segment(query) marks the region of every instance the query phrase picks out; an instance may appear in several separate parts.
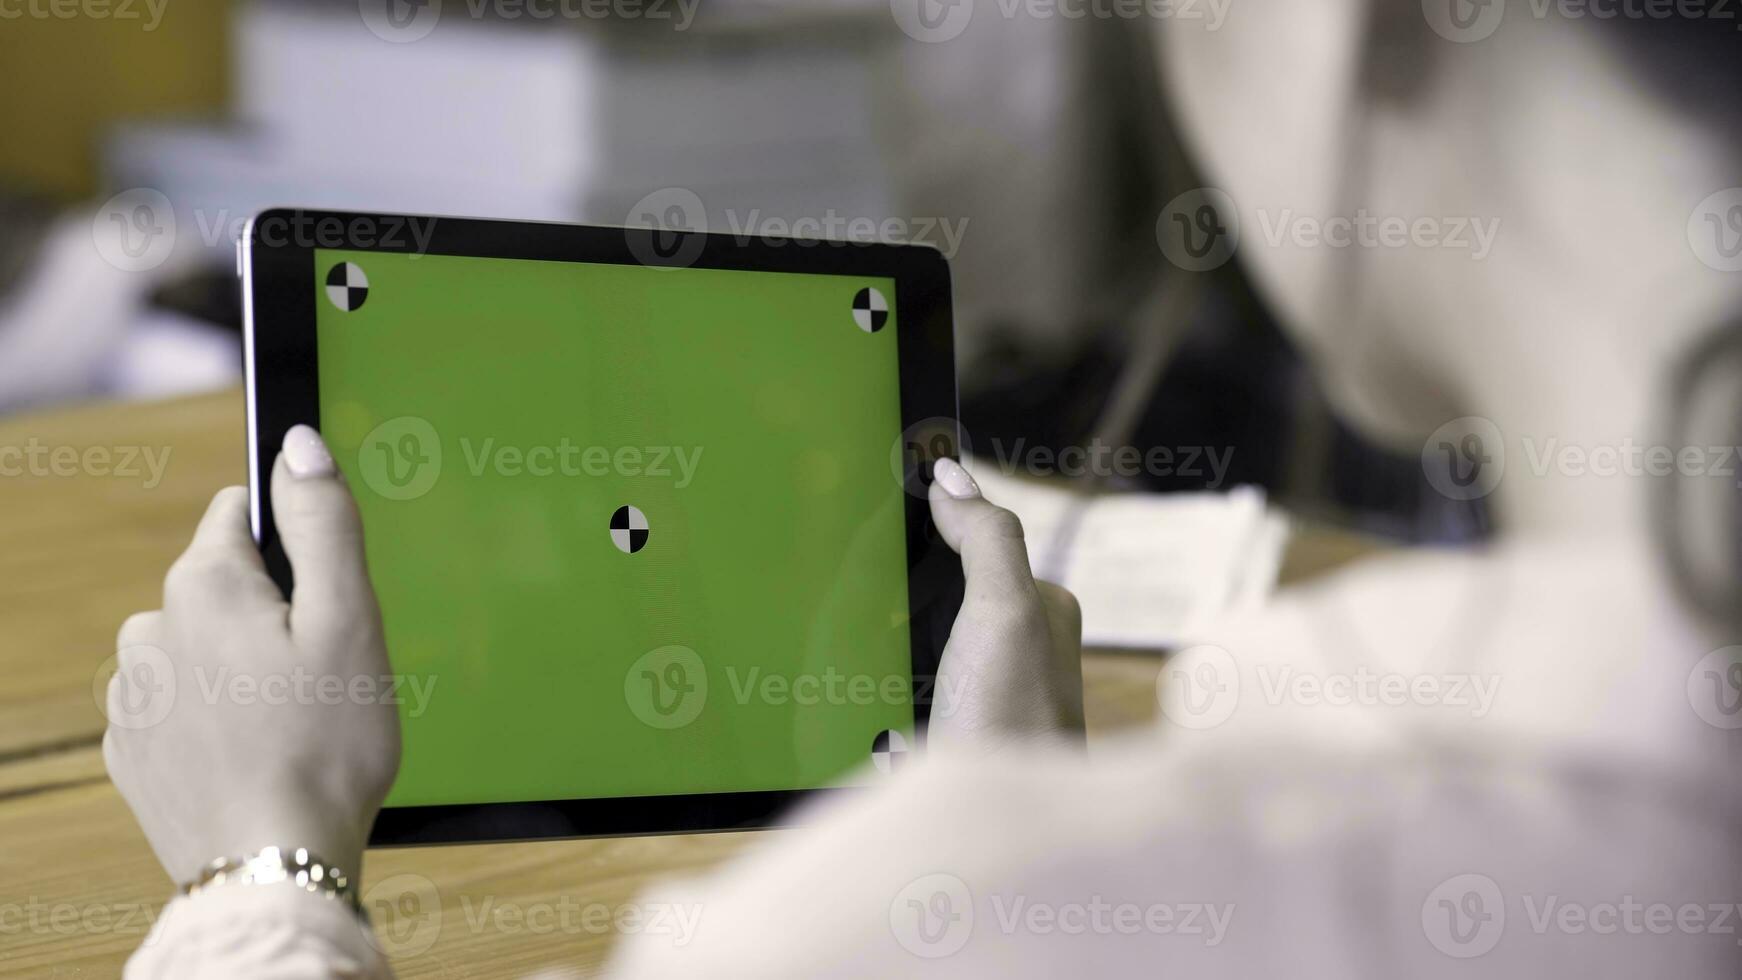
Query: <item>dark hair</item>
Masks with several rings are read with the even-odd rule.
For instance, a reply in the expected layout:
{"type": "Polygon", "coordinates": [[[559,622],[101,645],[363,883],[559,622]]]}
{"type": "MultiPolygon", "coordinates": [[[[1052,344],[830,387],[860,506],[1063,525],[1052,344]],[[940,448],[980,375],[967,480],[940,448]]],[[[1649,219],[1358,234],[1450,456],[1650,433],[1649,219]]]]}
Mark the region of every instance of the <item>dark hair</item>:
{"type": "MultiPolygon", "coordinates": [[[[1585,15],[1598,28],[1596,33],[1620,55],[1641,86],[1673,110],[1728,129],[1742,122],[1742,112],[1735,107],[1734,95],[1742,90],[1742,10],[1714,0],[1677,0],[1665,4],[1660,14],[1648,15],[1654,5],[1631,4],[1636,15],[1627,16],[1615,0],[1601,6],[1623,14],[1599,18],[1594,10],[1585,15]]],[[[1442,58],[1457,48],[1434,33],[1417,3],[1372,0],[1368,9],[1361,82],[1374,102],[1409,102],[1431,83],[1442,58]]],[[[1533,16],[1533,5],[1527,0],[1511,0],[1509,17],[1533,16]]],[[[1550,18],[1562,17],[1558,3],[1546,6],[1550,18]]],[[[1742,143],[1742,126],[1736,136],[1742,143]]]]}
{"type": "Polygon", "coordinates": [[[1607,41],[1619,51],[1641,82],[1665,103],[1678,111],[1729,130],[1742,120],[1734,99],[1742,89],[1742,14],[1722,3],[1690,3],[1707,11],[1706,16],[1671,16],[1663,18],[1617,18],[1601,21],[1607,41]],[[1729,15],[1722,18],[1710,15],[1715,8],[1729,15]]]}

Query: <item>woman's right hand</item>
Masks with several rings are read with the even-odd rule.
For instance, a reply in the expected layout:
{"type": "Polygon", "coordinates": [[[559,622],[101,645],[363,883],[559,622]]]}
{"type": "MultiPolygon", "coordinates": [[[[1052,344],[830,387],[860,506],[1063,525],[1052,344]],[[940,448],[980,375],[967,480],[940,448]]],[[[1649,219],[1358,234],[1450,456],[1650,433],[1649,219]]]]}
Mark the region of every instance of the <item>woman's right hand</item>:
{"type": "Polygon", "coordinates": [[[930,751],[992,751],[1018,743],[1080,743],[1084,736],[1081,658],[1081,612],[1076,600],[1067,589],[1032,578],[1021,522],[1014,514],[987,501],[963,466],[947,458],[937,461],[929,497],[935,525],[946,543],[961,556],[966,582],[965,596],[940,663],[928,739],[930,751]]]}

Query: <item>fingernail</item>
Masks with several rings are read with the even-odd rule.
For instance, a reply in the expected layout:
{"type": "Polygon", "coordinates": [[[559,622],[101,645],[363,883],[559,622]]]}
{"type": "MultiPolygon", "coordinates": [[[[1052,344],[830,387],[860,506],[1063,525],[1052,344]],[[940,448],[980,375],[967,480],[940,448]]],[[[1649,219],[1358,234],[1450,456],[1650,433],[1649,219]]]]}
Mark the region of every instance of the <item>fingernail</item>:
{"type": "Polygon", "coordinates": [[[967,499],[979,497],[981,492],[977,484],[962,466],[954,460],[946,457],[938,460],[934,465],[934,476],[937,481],[951,497],[958,499],[967,499]]]}
{"type": "Polygon", "coordinates": [[[291,475],[298,479],[330,477],[335,473],[334,460],[318,433],[307,425],[299,424],[292,427],[286,434],[282,451],[291,475]]]}

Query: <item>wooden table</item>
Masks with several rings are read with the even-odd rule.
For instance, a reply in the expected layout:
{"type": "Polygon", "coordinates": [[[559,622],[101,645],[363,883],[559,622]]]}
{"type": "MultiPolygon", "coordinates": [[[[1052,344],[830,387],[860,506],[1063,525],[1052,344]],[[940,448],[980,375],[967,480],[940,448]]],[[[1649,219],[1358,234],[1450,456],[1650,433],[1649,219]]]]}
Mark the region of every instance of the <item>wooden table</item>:
{"type": "MultiPolygon", "coordinates": [[[[0,673],[8,680],[0,690],[0,976],[113,977],[143,936],[171,889],[123,802],[106,779],[99,746],[104,723],[92,694],[100,666],[114,651],[114,632],[128,613],[159,606],[161,575],[182,548],[211,494],[222,485],[245,482],[243,406],[239,392],[142,405],[103,405],[0,421],[0,447],[40,447],[37,473],[0,477],[0,673]],[[127,449],[147,450],[168,462],[156,484],[141,461],[133,474],[120,469],[127,449]],[[78,452],[81,463],[55,474],[55,453],[78,452]],[[86,451],[110,449],[107,464],[86,451]]],[[[568,930],[551,927],[555,911],[626,904],[651,878],[712,867],[768,834],[722,834],[373,852],[366,861],[365,882],[411,882],[404,901],[374,908],[401,977],[519,977],[556,966],[595,972],[607,954],[613,935],[571,913],[568,930]]],[[[1148,723],[1155,713],[1154,685],[1160,661],[1149,656],[1090,653],[1084,666],[1091,737],[1148,723]]],[[[1362,549],[1336,546],[1317,550],[1340,557],[1362,549]]]]}

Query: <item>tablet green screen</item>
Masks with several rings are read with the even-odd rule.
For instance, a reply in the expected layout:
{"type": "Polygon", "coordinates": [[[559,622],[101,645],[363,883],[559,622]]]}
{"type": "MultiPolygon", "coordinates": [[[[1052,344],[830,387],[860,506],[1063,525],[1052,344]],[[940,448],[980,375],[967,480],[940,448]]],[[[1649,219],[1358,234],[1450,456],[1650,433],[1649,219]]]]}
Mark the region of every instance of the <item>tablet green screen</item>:
{"type": "Polygon", "coordinates": [[[893,279],[316,250],[320,424],[360,504],[404,726],[404,761],[389,806],[805,789],[841,783],[869,761],[883,732],[913,729],[903,491],[890,462],[901,428],[893,279]]]}

